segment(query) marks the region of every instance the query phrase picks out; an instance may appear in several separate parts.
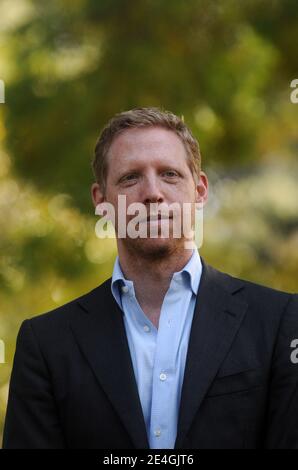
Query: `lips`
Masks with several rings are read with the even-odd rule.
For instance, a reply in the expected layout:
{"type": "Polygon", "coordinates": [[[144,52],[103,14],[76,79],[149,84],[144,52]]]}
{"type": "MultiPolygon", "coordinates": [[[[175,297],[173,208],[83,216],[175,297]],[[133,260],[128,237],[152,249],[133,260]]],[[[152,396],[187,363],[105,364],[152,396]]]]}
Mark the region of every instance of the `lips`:
{"type": "Polygon", "coordinates": [[[159,213],[160,214],[156,214],[149,216],[151,215],[148,215],[146,220],[147,222],[159,220],[168,220],[173,218],[173,216],[168,216],[170,217],[165,216],[161,216],[163,215],[159,213]]]}

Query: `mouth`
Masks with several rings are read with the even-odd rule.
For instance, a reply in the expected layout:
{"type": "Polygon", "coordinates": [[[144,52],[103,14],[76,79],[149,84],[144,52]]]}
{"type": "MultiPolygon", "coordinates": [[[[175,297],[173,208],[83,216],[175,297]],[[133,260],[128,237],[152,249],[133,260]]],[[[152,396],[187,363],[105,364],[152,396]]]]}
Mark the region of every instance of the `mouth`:
{"type": "Polygon", "coordinates": [[[168,216],[163,216],[163,215],[159,213],[160,214],[156,214],[148,215],[146,219],[142,219],[141,222],[142,223],[147,222],[154,222],[158,221],[158,222],[162,220],[169,220],[173,219],[173,217],[172,215],[167,217],[168,216]]]}

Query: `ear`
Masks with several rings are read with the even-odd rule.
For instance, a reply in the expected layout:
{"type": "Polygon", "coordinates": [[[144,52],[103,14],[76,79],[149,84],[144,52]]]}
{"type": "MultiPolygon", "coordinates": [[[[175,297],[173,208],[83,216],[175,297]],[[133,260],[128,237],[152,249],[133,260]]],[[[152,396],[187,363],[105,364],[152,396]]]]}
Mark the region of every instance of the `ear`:
{"type": "Polygon", "coordinates": [[[97,205],[103,203],[105,200],[105,195],[103,191],[98,183],[93,183],[91,187],[91,195],[94,206],[96,208],[97,205]]]}
{"type": "Polygon", "coordinates": [[[208,179],[206,174],[202,171],[200,171],[200,175],[199,176],[196,180],[196,203],[199,203],[202,207],[206,204],[208,197],[208,179]]]}

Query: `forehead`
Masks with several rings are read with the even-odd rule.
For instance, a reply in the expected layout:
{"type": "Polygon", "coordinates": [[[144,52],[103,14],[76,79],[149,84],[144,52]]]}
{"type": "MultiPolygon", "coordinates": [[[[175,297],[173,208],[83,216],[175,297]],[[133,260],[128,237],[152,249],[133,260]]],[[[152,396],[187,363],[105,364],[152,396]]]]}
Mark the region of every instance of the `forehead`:
{"type": "Polygon", "coordinates": [[[183,142],[175,132],[170,130],[159,127],[152,127],[148,128],[140,128],[126,129],[113,140],[108,153],[109,166],[117,162],[117,167],[121,163],[150,161],[154,161],[164,163],[172,161],[183,164],[186,163],[186,151],[183,142]]]}

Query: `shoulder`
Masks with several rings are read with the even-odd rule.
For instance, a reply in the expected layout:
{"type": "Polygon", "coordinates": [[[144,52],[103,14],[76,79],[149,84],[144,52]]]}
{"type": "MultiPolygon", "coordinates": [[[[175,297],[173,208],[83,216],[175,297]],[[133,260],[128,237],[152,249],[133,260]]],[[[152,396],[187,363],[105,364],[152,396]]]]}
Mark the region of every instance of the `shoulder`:
{"type": "Polygon", "coordinates": [[[68,325],[74,316],[88,307],[88,305],[96,303],[99,309],[104,306],[106,296],[109,295],[111,282],[111,277],[98,286],[78,297],[56,308],[29,318],[25,322],[29,321],[33,329],[49,330],[54,329],[59,332],[59,328],[63,328],[68,325]]]}
{"type": "Polygon", "coordinates": [[[277,297],[286,298],[296,294],[273,288],[272,287],[257,283],[247,279],[237,277],[208,264],[202,259],[203,271],[208,278],[213,280],[214,282],[219,283],[227,289],[232,291],[237,290],[241,288],[245,288],[248,292],[252,294],[269,296],[277,298],[277,297]]]}
{"type": "Polygon", "coordinates": [[[245,314],[242,325],[246,337],[242,340],[246,342],[253,338],[257,343],[265,345],[268,350],[272,352],[273,343],[280,334],[286,339],[287,344],[290,344],[290,338],[298,336],[298,295],[253,282],[242,278],[234,277],[233,275],[223,272],[208,265],[206,268],[208,272],[207,277],[227,292],[233,300],[241,304],[245,314]]]}
{"type": "Polygon", "coordinates": [[[288,306],[289,304],[296,303],[298,298],[297,293],[291,293],[253,282],[249,280],[237,277],[211,266],[204,262],[203,264],[205,272],[205,276],[210,280],[220,286],[231,294],[236,296],[240,299],[247,303],[251,310],[264,314],[268,313],[272,317],[275,311],[277,315],[281,314],[288,306]]]}

